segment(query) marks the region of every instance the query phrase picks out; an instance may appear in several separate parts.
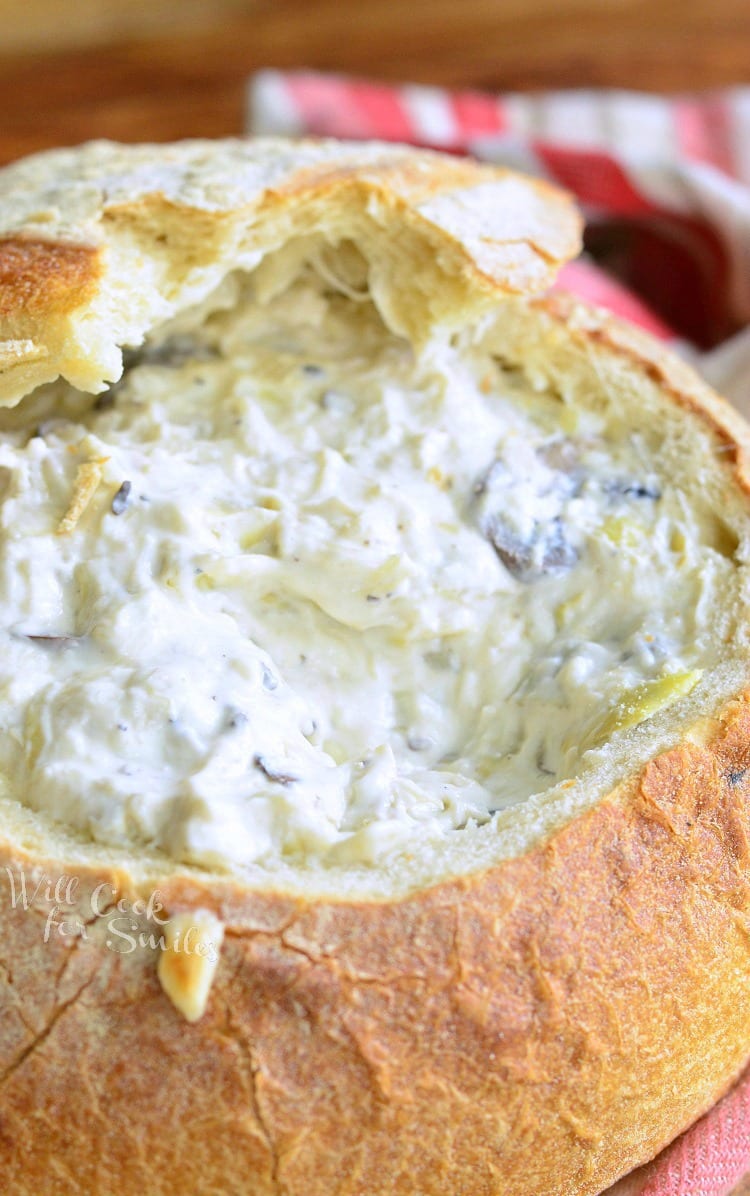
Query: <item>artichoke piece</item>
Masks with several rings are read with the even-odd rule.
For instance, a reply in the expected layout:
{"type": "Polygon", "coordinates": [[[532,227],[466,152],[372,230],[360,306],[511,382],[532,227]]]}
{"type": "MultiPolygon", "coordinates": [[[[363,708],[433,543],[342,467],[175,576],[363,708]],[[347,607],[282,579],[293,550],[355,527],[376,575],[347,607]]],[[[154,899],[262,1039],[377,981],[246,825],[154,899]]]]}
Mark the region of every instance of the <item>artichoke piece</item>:
{"type": "Polygon", "coordinates": [[[626,517],[608,517],[602,524],[603,535],[614,545],[624,548],[638,548],[642,546],[644,537],[642,527],[626,517]]]}
{"type": "Polygon", "coordinates": [[[601,747],[615,734],[644,722],[692,691],[702,676],[702,670],[692,670],[671,674],[643,682],[631,690],[625,692],[608,714],[583,737],[579,746],[579,753],[601,747]]]}

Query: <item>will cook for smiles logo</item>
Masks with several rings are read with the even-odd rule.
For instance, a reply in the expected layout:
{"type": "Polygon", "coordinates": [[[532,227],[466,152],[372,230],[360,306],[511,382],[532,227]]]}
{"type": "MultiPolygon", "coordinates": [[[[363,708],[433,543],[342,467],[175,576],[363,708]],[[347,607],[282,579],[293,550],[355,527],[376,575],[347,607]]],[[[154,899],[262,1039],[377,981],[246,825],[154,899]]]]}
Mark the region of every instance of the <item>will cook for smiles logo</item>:
{"type": "Polygon", "coordinates": [[[201,956],[213,963],[218,958],[216,947],[202,935],[198,926],[190,926],[174,932],[157,888],[146,897],[122,896],[111,882],[104,881],[91,888],[84,888],[79,877],[71,873],[52,877],[45,873],[28,875],[24,868],[4,867],[10,908],[43,915],[43,940],[48,943],[56,936],[63,940],[98,938],[103,936],[106,947],[120,954],[129,954],[139,949],[168,950],[201,956]]]}

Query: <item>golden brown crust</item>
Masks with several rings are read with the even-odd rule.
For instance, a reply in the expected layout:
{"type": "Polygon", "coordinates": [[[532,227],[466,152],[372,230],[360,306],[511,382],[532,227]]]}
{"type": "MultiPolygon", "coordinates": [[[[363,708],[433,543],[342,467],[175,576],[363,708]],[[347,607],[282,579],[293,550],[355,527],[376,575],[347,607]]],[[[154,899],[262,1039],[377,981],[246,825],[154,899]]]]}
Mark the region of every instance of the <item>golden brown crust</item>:
{"type": "Polygon", "coordinates": [[[25,389],[49,380],[57,375],[58,367],[47,360],[50,356],[49,347],[35,339],[40,322],[65,320],[78,309],[82,309],[95,293],[101,273],[100,250],[87,245],[49,241],[17,235],[0,239],[0,377],[12,373],[17,387],[25,389]]]}
{"type": "Polygon", "coordinates": [[[0,239],[0,319],[15,326],[26,315],[35,317],[59,310],[67,312],[79,307],[92,295],[101,272],[98,250],[90,246],[13,237],[0,239]]]}
{"type": "MultiPolygon", "coordinates": [[[[227,935],[207,1015],[189,1028],[160,991],[152,951],[118,954],[108,917],[94,918],[86,940],[42,939],[49,902],[36,913],[5,908],[4,961],[6,999],[0,1033],[4,1082],[0,1116],[3,1170],[14,1193],[102,1191],[115,1173],[118,1193],[181,1194],[187,1191],[320,1196],[469,1193],[478,1196],[589,1196],[656,1152],[724,1092],[750,1053],[750,817],[750,698],[746,695],[727,706],[704,745],[684,744],[652,761],[638,779],[523,857],[393,903],[311,902],[224,889],[162,885],[162,901],[171,911],[212,903],[225,916],[227,935]]],[[[77,908],[91,920],[91,901],[80,891],[77,908]]],[[[134,897],[122,875],[111,881],[128,900],[134,897]]],[[[8,851],[4,859],[19,878],[21,861],[8,851]]],[[[67,871],[50,861],[47,876],[67,871]]]]}

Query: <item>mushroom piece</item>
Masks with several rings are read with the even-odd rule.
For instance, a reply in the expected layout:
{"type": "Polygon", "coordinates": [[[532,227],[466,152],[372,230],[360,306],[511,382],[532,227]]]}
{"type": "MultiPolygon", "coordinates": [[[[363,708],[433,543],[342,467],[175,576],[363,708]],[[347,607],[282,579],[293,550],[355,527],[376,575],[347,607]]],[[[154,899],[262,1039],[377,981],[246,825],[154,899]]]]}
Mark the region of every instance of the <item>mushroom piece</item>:
{"type": "MultiPolygon", "coordinates": [[[[519,501],[517,494],[522,485],[503,461],[494,461],[481,477],[473,489],[480,531],[493,547],[500,561],[512,576],[524,583],[530,583],[546,576],[563,572],[572,567],[578,558],[578,552],[567,536],[563,516],[564,501],[571,494],[572,482],[569,476],[551,471],[540,462],[540,489],[535,496],[537,513],[526,521],[527,530],[523,534],[519,529],[520,522],[512,517],[514,505],[519,501]]],[[[527,489],[529,479],[523,479],[527,489]]]]}

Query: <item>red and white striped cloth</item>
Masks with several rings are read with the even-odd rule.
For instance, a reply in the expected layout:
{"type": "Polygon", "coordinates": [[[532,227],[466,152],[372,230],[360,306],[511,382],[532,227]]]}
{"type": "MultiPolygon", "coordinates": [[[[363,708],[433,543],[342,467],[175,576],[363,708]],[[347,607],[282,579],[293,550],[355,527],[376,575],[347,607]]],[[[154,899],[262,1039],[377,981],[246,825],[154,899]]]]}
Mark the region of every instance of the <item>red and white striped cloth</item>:
{"type": "MultiPolygon", "coordinates": [[[[687,353],[712,382],[750,416],[750,168],[750,87],[708,95],[667,98],[624,92],[568,91],[537,96],[484,94],[411,85],[397,87],[312,72],[286,73],[268,70],[251,78],[248,94],[248,132],[394,140],[472,155],[557,181],[577,196],[587,215],[587,256],[563,270],[559,285],[638,324],[687,353]]],[[[607,1196],[726,1196],[750,1169],[750,1071],[730,1093],[650,1165],[617,1184],[607,1196]]]]}
{"type": "MultiPolygon", "coordinates": [[[[564,271],[559,284],[594,299],[664,337],[671,327],[681,339],[704,351],[726,341],[750,324],[750,88],[739,88],[703,97],[664,98],[625,92],[566,91],[538,96],[510,95],[496,96],[411,85],[398,87],[309,72],[284,73],[270,70],[255,74],[249,85],[248,126],[250,132],[398,140],[476,156],[557,181],[578,196],[587,216],[587,250],[607,272],[599,278],[578,263],[564,271]],[[614,285],[615,276],[631,294],[614,285]]],[[[750,336],[733,340],[732,353],[720,354],[718,379],[712,358],[705,364],[712,382],[724,385],[728,369],[740,390],[729,395],[750,413],[750,382],[742,383],[750,357],[750,336]]]]}

